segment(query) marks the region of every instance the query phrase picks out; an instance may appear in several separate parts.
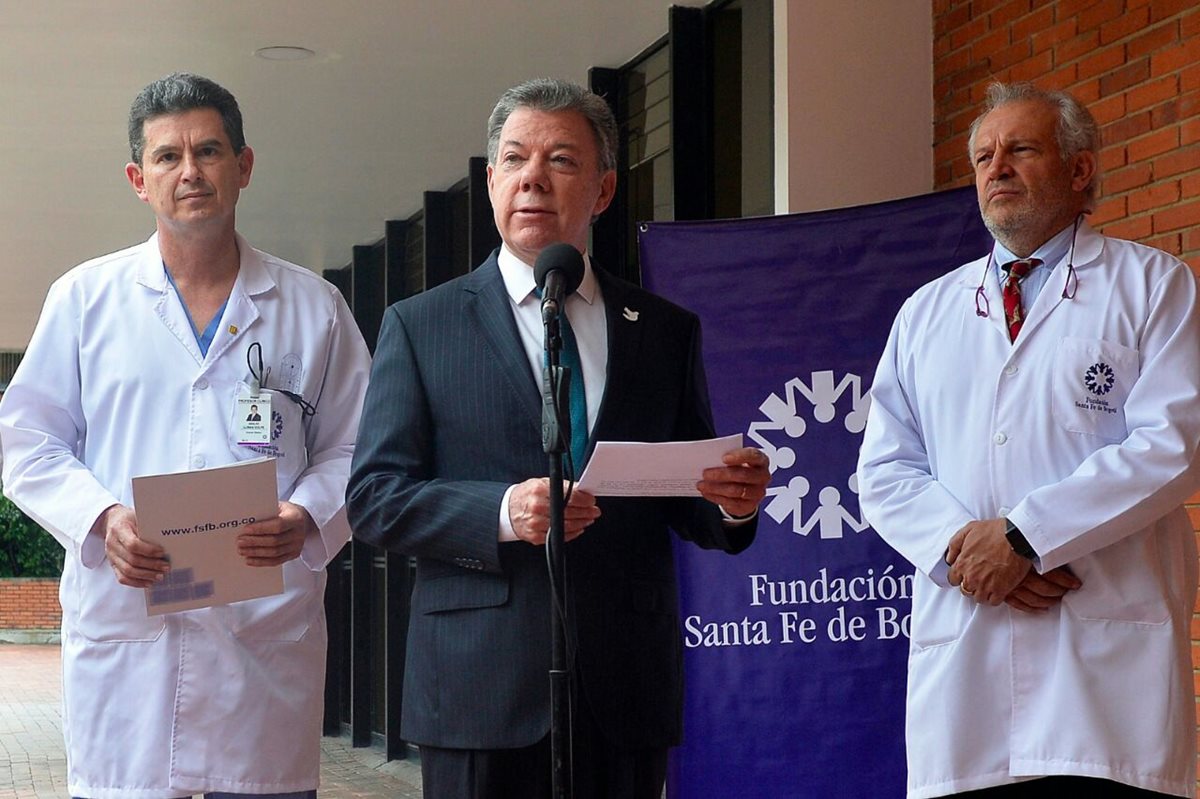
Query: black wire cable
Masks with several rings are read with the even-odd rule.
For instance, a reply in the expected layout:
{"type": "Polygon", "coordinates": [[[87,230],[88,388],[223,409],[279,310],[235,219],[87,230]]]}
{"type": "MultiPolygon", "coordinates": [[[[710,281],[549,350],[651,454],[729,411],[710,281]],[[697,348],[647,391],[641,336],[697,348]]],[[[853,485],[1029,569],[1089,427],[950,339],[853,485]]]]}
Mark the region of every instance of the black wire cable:
{"type": "Polygon", "coordinates": [[[316,405],[308,402],[301,396],[293,392],[280,388],[271,388],[268,384],[270,369],[264,369],[261,344],[253,341],[248,348],[246,354],[247,365],[251,376],[258,385],[259,389],[265,389],[286,397],[297,405],[301,410],[303,417],[313,417],[317,411],[316,405]],[[257,368],[252,358],[252,354],[257,363],[257,368]]]}
{"type": "MultiPolygon", "coordinates": [[[[565,427],[559,404],[553,403],[559,441],[565,455],[566,464],[564,472],[567,476],[567,487],[564,493],[564,518],[566,507],[569,503],[575,486],[575,466],[569,440],[564,435],[565,427]]],[[[553,541],[548,531],[545,548],[547,568],[550,581],[551,598],[558,619],[563,620],[567,618],[565,593],[562,587],[555,582],[552,566],[555,551],[553,541]]],[[[575,642],[571,636],[564,636],[567,650],[567,670],[573,673],[576,653],[575,642]]],[[[559,370],[550,369],[551,395],[558,398],[561,387],[560,380],[561,366],[559,370]]],[[[564,542],[565,546],[565,517],[564,519],[564,542]]],[[[568,416],[567,427],[570,421],[568,416]]]]}

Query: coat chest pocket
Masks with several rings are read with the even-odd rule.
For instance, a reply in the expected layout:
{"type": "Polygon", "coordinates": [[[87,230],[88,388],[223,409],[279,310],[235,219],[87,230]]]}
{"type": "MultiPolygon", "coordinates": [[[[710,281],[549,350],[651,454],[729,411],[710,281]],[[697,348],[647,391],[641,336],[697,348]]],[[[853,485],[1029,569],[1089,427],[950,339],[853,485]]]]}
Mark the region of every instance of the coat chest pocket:
{"type": "Polygon", "coordinates": [[[1123,441],[1127,434],[1124,406],[1139,373],[1139,358],[1136,350],[1103,340],[1066,337],[1059,344],[1055,357],[1053,381],[1053,416],[1061,428],[1073,433],[1094,436],[1109,443],[1123,441]]]}
{"type": "MultiPolygon", "coordinates": [[[[295,401],[280,393],[264,389],[261,393],[270,396],[271,416],[269,423],[270,441],[265,444],[242,445],[238,443],[237,402],[233,401],[229,427],[229,445],[238,460],[246,460],[264,456],[276,458],[278,495],[282,497],[290,496],[292,486],[308,465],[304,416],[301,408],[295,401]]],[[[236,385],[235,398],[250,396],[250,387],[240,380],[236,385]]]]}

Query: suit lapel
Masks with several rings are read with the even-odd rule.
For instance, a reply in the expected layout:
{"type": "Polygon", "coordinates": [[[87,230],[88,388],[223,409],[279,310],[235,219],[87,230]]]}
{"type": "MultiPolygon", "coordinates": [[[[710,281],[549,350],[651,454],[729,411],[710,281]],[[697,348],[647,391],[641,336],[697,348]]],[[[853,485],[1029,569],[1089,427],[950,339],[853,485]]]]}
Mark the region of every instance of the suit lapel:
{"type": "Polygon", "coordinates": [[[535,383],[519,335],[496,259],[494,253],[464,281],[465,303],[465,315],[471,328],[471,333],[481,338],[494,358],[498,369],[515,396],[523,413],[540,420],[541,416],[541,395],[539,386],[535,383]]]}
{"type": "Polygon", "coordinates": [[[641,362],[644,325],[637,320],[642,310],[629,304],[632,300],[624,285],[603,270],[596,267],[593,261],[593,269],[602,291],[607,325],[608,345],[605,390],[595,425],[589,442],[588,455],[595,441],[602,439],[612,416],[621,412],[617,406],[619,398],[627,395],[626,385],[632,378],[641,362]]]}

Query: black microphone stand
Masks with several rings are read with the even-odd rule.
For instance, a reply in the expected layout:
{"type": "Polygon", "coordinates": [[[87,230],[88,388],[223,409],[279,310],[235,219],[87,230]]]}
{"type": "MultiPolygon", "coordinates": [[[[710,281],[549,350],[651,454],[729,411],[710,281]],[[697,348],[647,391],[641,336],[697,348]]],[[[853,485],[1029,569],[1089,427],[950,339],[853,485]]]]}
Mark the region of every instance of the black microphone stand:
{"type": "Polygon", "coordinates": [[[558,306],[543,305],[542,311],[545,334],[546,366],[543,371],[542,441],[544,452],[548,454],[549,476],[550,523],[546,542],[551,598],[552,645],[550,678],[551,698],[551,758],[552,798],[557,799],[573,797],[570,724],[571,673],[568,657],[568,622],[566,610],[566,587],[563,474],[562,459],[571,439],[569,402],[570,368],[559,365],[562,345],[558,306]]]}

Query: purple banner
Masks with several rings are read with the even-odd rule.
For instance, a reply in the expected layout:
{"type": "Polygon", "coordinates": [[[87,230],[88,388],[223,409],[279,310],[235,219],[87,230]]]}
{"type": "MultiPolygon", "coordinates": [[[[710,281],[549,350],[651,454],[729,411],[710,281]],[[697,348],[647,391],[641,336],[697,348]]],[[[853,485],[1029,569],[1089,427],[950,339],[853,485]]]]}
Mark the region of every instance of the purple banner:
{"type": "Polygon", "coordinates": [[[705,361],[718,434],[740,432],[771,456],[773,477],[754,546],[736,558],[678,546],[687,680],[684,744],[673,753],[668,783],[670,797],[705,797],[903,797],[905,781],[903,722],[912,568],[861,521],[854,470],[869,401],[866,392],[894,317],[905,298],[924,282],[986,252],[992,241],[979,219],[972,188],[908,199],[828,212],[718,222],[646,224],[639,235],[643,281],[648,288],[698,313],[703,322],[705,361]]]}

